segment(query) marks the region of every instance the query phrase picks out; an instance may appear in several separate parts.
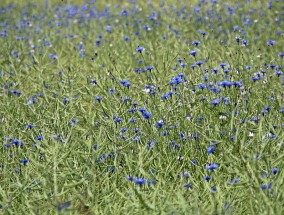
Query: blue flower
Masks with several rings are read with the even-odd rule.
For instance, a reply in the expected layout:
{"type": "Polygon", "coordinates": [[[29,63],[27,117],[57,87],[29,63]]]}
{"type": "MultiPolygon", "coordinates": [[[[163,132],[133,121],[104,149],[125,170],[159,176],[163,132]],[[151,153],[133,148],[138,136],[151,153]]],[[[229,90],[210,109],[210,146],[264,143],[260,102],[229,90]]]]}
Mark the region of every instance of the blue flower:
{"type": "Polygon", "coordinates": [[[64,103],[69,103],[69,99],[67,98],[63,98],[62,101],[64,103]]]}
{"type": "Polygon", "coordinates": [[[217,74],[219,70],[219,68],[213,68],[212,70],[212,74],[217,74]]]}
{"type": "Polygon", "coordinates": [[[281,71],[275,71],[275,75],[279,76],[278,77],[284,73],[281,71]]]}
{"type": "Polygon", "coordinates": [[[278,167],[277,169],[276,167],[272,169],[271,172],[274,176],[275,175],[278,173],[278,167]]]}
{"type": "Polygon", "coordinates": [[[226,65],[226,63],[220,63],[219,65],[223,70],[226,65]]]}
{"type": "Polygon", "coordinates": [[[163,99],[167,99],[171,97],[174,93],[172,92],[168,92],[168,93],[161,95],[162,100],[163,99]]]}
{"type": "Polygon", "coordinates": [[[127,9],[123,9],[120,13],[121,16],[127,16],[128,14],[129,13],[125,10],[127,9]]]}
{"type": "Polygon", "coordinates": [[[211,180],[211,177],[210,176],[206,176],[205,175],[204,180],[209,181],[211,180]]]}
{"type": "Polygon", "coordinates": [[[175,77],[171,79],[170,84],[172,85],[179,84],[183,82],[183,79],[180,77],[175,77]]]}
{"type": "Polygon", "coordinates": [[[26,126],[26,129],[32,129],[36,126],[32,124],[26,124],[25,128],[26,126]]]}
{"type": "Polygon", "coordinates": [[[54,60],[58,59],[57,58],[57,56],[53,54],[49,54],[49,57],[54,60]]]}
{"type": "Polygon", "coordinates": [[[62,210],[67,208],[71,206],[71,202],[67,202],[63,203],[57,206],[57,209],[59,212],[62,211],[62,210]]]}
{"type": "Polygon", "coordinates": [[[185,184],[184,187],[188,189],[191,188],[192,188],[192,183],[187,183],[189,184],[185,184]]]}
{"type": "Polygon", "coordinates": [[[135,184],[138,185],[142,185],[146,183],[146,179],[142,178],[138,178],[135,180],[135,184]]]}
{"type": "Polygon", "coordinates": [[[272,184],[271,183],[266,185],[261,185],[261,189],[264,190],[271,189],[272,188],[272,184]]]}
{"type": "Polygon", "coordinates": [[[218,99],[213,100],[209,103],[215,106],[217,106],[221,101],[222,100],[218,98],[218,99]]]}
{"type": "Polygon", "coordinates": [[[206,84],[200,84],[196,86],[198,87],[197,88],[202,90],[206,88],[207,87],[206,84]]]}
{"type": "Polygon", "coordinates": [[[111,95],[115,93],[115,89],[109,89],[109,94],[111,94],[111,95]]]}
{"type": "Polygon", "coordinates": [[[143,112],[142,115],[145,119],[150,119],[152,115],[150,112],[143,112]]]}
{"type": "Polygon", "coordinates": [[[248,44],[248,40],[243,40],[242,45],[243,46],[247,46],[248,44]]]}
{"type": "Polygon", "coordinates": [[[37,136],[35,139],[39,141],[43,140],[43,136],[37,136]]]}
{"type": "Polygon", "coordinates": [[[23,163],[25,166],[29,161],[29,159],[23,159],[19,161],[21,162],[19,163],[23,163]]]}
{"type": "Polygon", "coordinates": [[[145,50],[145,48],[140,46],[139,46],[136,48],[136,52],[143,53],[141,52],[145,50]]]}
{"type": "Polygon", "coordinates": [[[71,127],[72,126],[78,123],[78,119],[72,119],[70,123],[71,127]]]}
{"type": "Polygon", "coordinates": [[[111,27],[112,26],[106,26],[105,29],[106,32],[111,33],[112,32],[111,27]]]}
{"type": "Polygon", "coordinates": [[[126,36],[124,37],[124,41],[126,41],[126,42],[130,40],[130,37],[126,36]]]}
{"type": "Polygon", "coordinates": [[[211,146],[207,148],[207,153],[210,154],[214,153],[215,149],[215,147],[213,146],[211,146]]]}
{"type": "Polygon", "coordinates": [[[129,181],[133,181],[137,179],[135,176],[128,176],[125,178],[129,181]]]}
{"type": "Polygon", "coordinates": [[[100,101],[104,98],[102,97],[95,97],[94,100],[100,102],[102,102],[100,101]]]}
{"type": "Polygon", "coordinates": [[[206,170],[214,170],[218,168],[218,165],[214,163],[210,164],[207,164],[206,166],[206,170]]]}
{"type": "Polygon", "coordinates": [[[200,67],[203,63],[202,61],[198,61],[197,60],[196,65],[200,67]]]}
{"type": "Polygon", "coordinates": [[[197,53],[197,51],[195,50],[191,51],[190,50],[189,54],[195,57],[197,53]]]}
{"type": "Polygon", "coordinates": [[[192,45],[196,45],[197,46],[201,44],[201,42],[199,41],[194,41],[193,40],[192,45]]]}
{"type": "Polygon", "coordinates": [[[275,45],[276,42],[273,40],[269,40],[267,43],[267,45],[271,45],[271,46],[275,45]]]}
{"type": "Polygon", "coordinates": [[[131,85],[131,83],[127,80],[121,80],[118,82],[124,86],[124,87],[128,87],[128,89],[131,85]]]}
{"type": "Polygon", "coordinates": [[[17,90],[11,90],[10,92],[11,94],[20,95],[23,93],[17,90]]]}
{"type": "Polygon", "coordinates": [[[242,82],[237,81],[232,83],[234,86],[239,88],[243,86],[242,82]]]}
{"type": "Polygon", "coordinates": [[[163,120],[160,120],[156,122],[155,127],[158,128],[162,128],[164,125],[165,124],[163,120]]]}

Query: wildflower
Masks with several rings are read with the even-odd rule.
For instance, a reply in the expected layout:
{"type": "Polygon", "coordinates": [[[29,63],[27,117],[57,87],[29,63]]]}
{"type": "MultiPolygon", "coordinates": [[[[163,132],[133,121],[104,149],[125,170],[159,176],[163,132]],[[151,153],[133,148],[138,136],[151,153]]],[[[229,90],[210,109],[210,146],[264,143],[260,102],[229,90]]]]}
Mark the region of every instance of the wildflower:
{"type": "Polygon", "coordinates": [[[243,46],[247,46],[248,44],[248,40],[243,40],[242,45],[243,46]]]}
{"type": "Polygon", "coordinates": [[[203,63],[202,61],[198,61],[194,64],[200,67],[203,63]]]}
{"type": "Polygon", "coordinates": [[[137,179],[135,176],[128,176],[125,178],[129,181],[133,181],[137,179]]]}
{"type": "Polygon", "coordinates": [[[136,118],[132,118],[128,121],[131,123],[134,123],[138,120],[136,118]]]}
{"type": "Polygon", "coordinates": [[[199,41],[193,41],[192,44],[193,45],[197,46],[201,44],[201,42],[199,41]]]}
{"type": "Polygon", "coordinates": [[[128,129],[127,127],[123,128],[119,131],[122,133],[126,132],[128,129]]]}
{"type": "Polygon", "coordinates": [[[212,70],[212,74],[217,74],[219,70],[218,68],[213,68],[212,70]]]}
{"type": "Polygon", "coordinates": [[[38,136],[34,139],[39,141],[43,140],[43,136],[38,136]]]}
{"type": "Polygon", "coordinates": [[[78,119],[72,119],[70,123],[71,127],[72,126],[78,123],[78,119]]]}
{"type": "Polygon", "coordinates": [[[191,51],[188,53],[194,57],[196,56],[197,52],[196,50],[192,50],[194,51],[191,51]]]}
{"type": "Polygon", "coordinates": [[[112,32],[111,27],[112,26],[106,26],[105,29],[106,32],[111,33],[112,32]]]}
{"type": "Polygon", "coordinates": [[[188,189],[191,188],[192,188],[192,184],[190,183],[186,184],[183,186],[188,189]]]}
{"type": "Polygon", "coordinates": [[[118,82],[124,86],[124,87],[128,87],[129,88],[132,84],[127,80],[121,80],[118,82]]]}
{"type": "Polygon", "coordinates": [[[69,99],[67,98],[63,98],[62,101],[64,103],[69,103],[69,99]]]}
{"type": "Polygon", "coordinates": [[[211,190],[214,192],[218,191],[217,190],[217,188],[218,187],[215,186],[211,187],[211,190]]]}
{"type": "Polygon", "coordinates": [[[130,40],[130,37],[126,36],[124,37],[124,41],[126,41],[126,42],[130,40]]]}
{"type": "Polygon", "coordinates": [[[62,211],[62,210],[67,208],[71,206],[71,202],[64,202],[66,203],[59,204],[57,207],[57,209],[59,212],[62,211]]]}
{"type": "Polygon", "coordinates": [[[94,100],[100,102],[102,102],[100,101],[104,98],[102,97],[95,97],[94,100]]]}
{"type": "Polygon", "coordinates": [[[23,93],[17,90],[11,90],[10,92],[11,94],[20,95],[23,93]]]}
{"type": "Polygon", "coordinates": [[[214,153],[215,149],[215,147],[213,146],[211,146],[207,148],[207,153],[210,154],[214,153]]]}
{"type": "Polygon", "coordinates": [[[113,118],[115,123],[119,123],[122,122],[122,119],[118,117],[115,117],[113,118]]]}
{"type": "Polygon", "coordinates": [[[138,48],[136,48],[136,52],[142,53],[143,50],[144,52],[145,48],[144,47],[138,46],[138,48]]]}
{"type": "Polygon", "coordinates": [[[155,142],[151,141],[147,143],[146,148],[149,149],[150,149],[154,148],[155,142]]]}
{"type": "Polygon", "coordinates": [[[276,75],[279,77],[279,76],[283,74],[283,72],[281,71],[276,71],[275,74],[276,75]]]}
{"type": "Polygon", "coordinates": [[[198,87],[197,88],[202,90],[206,88],[207,87],[206,84],[200,84],[196,86],[198,87]]]}
{"type": "Polygon", "coordinates": [[[235,31],[238,31],[239,29],[239,25],[238,27],[237,25],[233,27],[234,32],[235,31]]]}
{"type": "Polygon", "coordinates": [[[225,80],[224,81],[218,82],[218,86],[221,86],[225,88],[228,87],[230,87],[234,84],[232,82],[225,80]]]}
{"type": "Polygon", "coordinates": [[[214,170],[218,168],[218,165],[214,163],[212,164],[207,164],[206,166],[206,170],[214,170]]]}
{"type": "Polygon", "coordinates": [[[235,40],[237,43],[240,43],[241,39],[240,37],[236,37],[235,40]]]}
{"type": "Polygon", "coordinates": [[[210,176],[206,176],[205,175],[204,180],[209,181],[211,180],[211,177],[210,176]]]}
{"type": "Polygon", "coordinates": [[[156,122],[155,127],[158,128],[162,128],[164,125],[165,124],[163,120],[160,120],[156,122]]]}
{"type": "Polygon", "coordinates": [[[227,74],[231,71],[229,69],[225,69],[224,72],[226,74],[227,74]]]}
{"type": "Polygon", "coordinates": [[[226,63],[220,63],[219,65],[223,70],[226,65],[226,63]]]}
{"type": "Polygon", "coordinates": [[[183,81],[184,80],[180,77],[175,77],[171,79],[170,83],[171,85],[178,84],[182,83],[183,81]]]}
{"type": "Polygon", "coordinates": [[[29,159],[23,159],[19,161],[21,162],[19,163],[23,163],[25,166],[29,161],[29,159]]]}
{"type": "Polygon", "coordinates": [[[128,14],[129,13],[125,10],[127,9],[123,9],[120,14],[122,16],[127,16],[128,14]]]}
{"type": "Polygon", "coordinates": [[[161,95],[162,100],[163,99],[167,99],[171,97],[174,93],[172,92],[168,92],[168,93],[161,95]]]}
{"type": "Polygon", "coordinates": [[[145,119],[150,119],[152,115],[150,112],[143,112],[142,115],[145,119]]]}
{"type": "Polygon", "coordinates": [[[95,86],[96,84],[97,86],[97,80],[96,79],[92,79],[90,82],[90,84],[95,86]]]}
{"type": "Polygon", "coordinates": [[[190,176],[190,174],[186,172],[182,175],[186,178],[189,178],[190,176]]]}
{"type": "Polygon", "coordinates": [[[142,185],[146,183],[146,180],[143,178],[138,178],[135,180],[135,184],[138,185],[142,185]]]}
{"type": "Polygon", "coordinates": [[[270,45],[272,46],[275,45],[276,42],[273,40],[269,40],[267,43],[267,45],[271,46],[270,45]]]}
{"type": "Polygon", "coordinates": [[[217,99],[213,100],[209,103],[215,106],[217,106],[221,101],[221,99],[217,99]]]}
{"type": "Polygon", "coordinates": [[[274,176],[275,175],[278,173],[278,167],[277,169],[276,167],[272,169],[271,172],[274,176]]]}
{"type": "Polygon", "coordinates": [[[49,54],[49,57],[54,60],[58,59],[57,58],[57,56],[53,54],[49,54]]]}
{"type": "Polygon", "coordinates": [[[115,93],[115,89],[109,89],[109,94],[111,94],[111,95],[115,93]]]}
{"type": "Polygon", "coordinates": [[[272,188],[272,184],[271,183],[266,185],[261,185],[261,189],[264,190],[271,189],[272,188]]]}
{"type": "Polygon", "coordinates": [[[32,124],[26,124],[25,128],[26,126],[26,129],[32,129],[36,126],[32,124]]]}

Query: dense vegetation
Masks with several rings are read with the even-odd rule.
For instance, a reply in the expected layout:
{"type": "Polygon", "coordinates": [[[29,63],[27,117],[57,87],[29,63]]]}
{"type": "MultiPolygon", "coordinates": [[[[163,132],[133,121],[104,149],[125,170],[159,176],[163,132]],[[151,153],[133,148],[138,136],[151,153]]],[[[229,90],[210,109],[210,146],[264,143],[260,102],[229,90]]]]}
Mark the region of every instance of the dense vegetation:
{"type": "Polygon", "coordinates": [[[0,213],[7,214],[234,214],[284,214],[283,170],[284,148],[284,77],[283,73],[284,43],[283,33],[284,1],[225,1],[210,0],[188,1],[173,4],[169,2],[120,1],[110,4],[90,0],[78,3],[52,0],[32,3],[1,1],[0,6],[0,137],[2,141],[0,161],[0,213]]]}

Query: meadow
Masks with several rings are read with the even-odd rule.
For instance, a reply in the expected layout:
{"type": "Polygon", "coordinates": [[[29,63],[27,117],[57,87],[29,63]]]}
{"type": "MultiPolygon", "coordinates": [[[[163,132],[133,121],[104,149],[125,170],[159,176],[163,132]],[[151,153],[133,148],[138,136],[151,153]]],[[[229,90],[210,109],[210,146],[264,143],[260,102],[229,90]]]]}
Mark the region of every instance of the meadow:
{"type": "Polygon", "coordinates": [[[227,1],[211,0],[189,1],[97,1],[93,0],[71,1],[50,0],[36,2],[2,0],[0,4],[0,174],[0,214],[166,214],[170,215],[189,214],[246,214],[284,214],[284,71],[284,3],[280,0],[256,1],[251,0],[227,1]]]}

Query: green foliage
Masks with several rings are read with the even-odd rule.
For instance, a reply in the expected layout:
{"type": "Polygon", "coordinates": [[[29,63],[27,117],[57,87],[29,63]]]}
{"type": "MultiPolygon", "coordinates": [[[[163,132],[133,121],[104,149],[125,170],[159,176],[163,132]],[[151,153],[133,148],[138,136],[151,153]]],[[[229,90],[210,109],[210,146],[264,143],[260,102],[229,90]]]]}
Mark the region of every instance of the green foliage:
{"type": "Polygon", "coordinates": [[[284,115],[283,74],[277,73],[283,70],[283,21],[281,17],[283,2],[273,2],[270,9],[268,3],[224,2],[205,1],[173,4],[169,1],[160,6],[156,1],[151,4],[127,1],[115,6],[114,1],[104,1],[96,3],[80,1],[54,1],[41,1],[31,4],[20,0],[11,6],[10,1],[2,1],[0,17],[0,137],[2,141],[0,163],[0,213],[9,214],[283,214],[283,165],[284,115]],[[120,15],[124,8],[127,12],[127,16],[120,15]],[[200,45],[193,45],[193,41],[199,41],[200,45]],[[204,180],[205,176],[210,176],[210,181],[204,180]],[[195,50],[196,56],[188,54],[195,50]],[[146,49],[139,52],[138,46],[146,49]],[[146,108],[144,114],[139,108],[146,108]],[[209,152],[210,145],[215,152],[209,152]],[[138,122],[131,122],[134,117],[138,122]],[[222,69],[221,62],[226,64],[222,69]]]}

